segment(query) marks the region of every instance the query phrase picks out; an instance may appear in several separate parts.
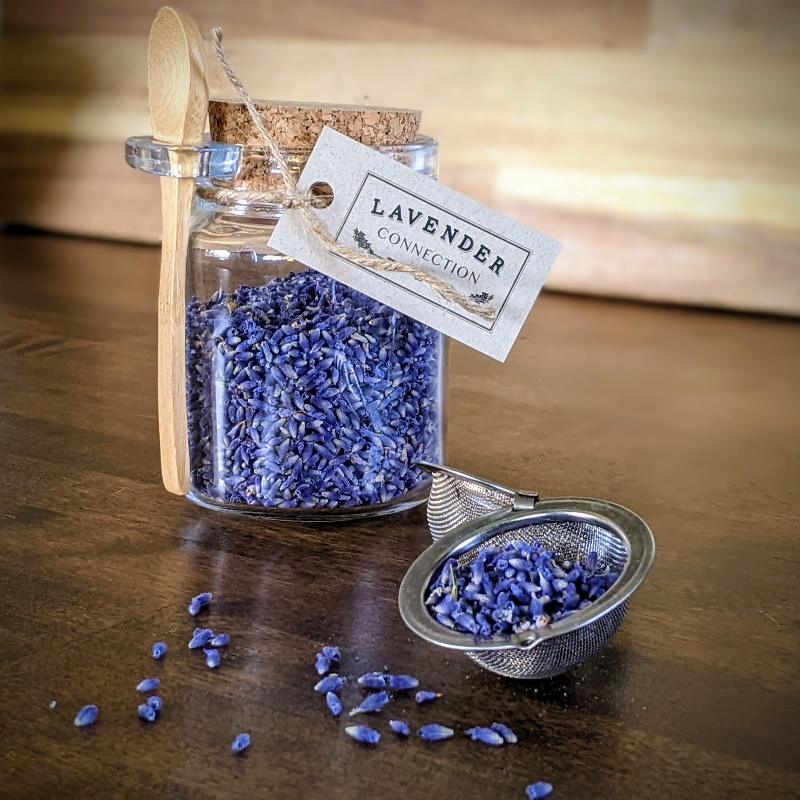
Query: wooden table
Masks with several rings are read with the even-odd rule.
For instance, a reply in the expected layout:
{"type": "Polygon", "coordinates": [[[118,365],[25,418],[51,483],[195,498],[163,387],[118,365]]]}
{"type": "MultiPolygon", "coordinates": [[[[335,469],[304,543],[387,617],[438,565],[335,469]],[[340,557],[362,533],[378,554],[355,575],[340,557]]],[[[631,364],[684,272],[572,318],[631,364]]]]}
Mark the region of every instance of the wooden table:
{"type": "Polygon", "coordinates": [[[607,498],[632,507],[649,521],[658,539],[656,566],[636,597],[624,627],[600,657],[569,674],[540,682],[515,682],[483,672],[468,660],[419,641],[405,629],[396,609],[397,586],[411,561],[429,542],[423,511],[333,528],[281,524],[206,511],[162,491],[157,460],[155,343],[156,249],[8,233],[0,237],[0,426],[3,448],[0,506],[0,576],[3,588],[0,792],[8,797],[523,798],[525,784],[542,778],[556,784],[557,798],[798,797],[798,674],[798,487],[800,471],[800,325],[785,321],[545,295],[505,366],[456,345],[450,353],[449,463],[546,496],[574,494],[607,498]],[[341,645],[347,675],[384,667],[413,674],[445,696],[429,708],[398,699],[393,714],[416,725],[435,720],[459,729],[500,719],[518,731],[520,744],[494,751],[463,737],[436,745],[385,737],[374,751],[352,743],[312,691],[314,650],[327,641],[341,645]],[[215,592],[208,624],[230,632],[233,643],[220,671],[213,673],[185,647],[194,625],[185,609],[189,598],[203,589],[215,592]],[[136,720],[137,681],[153,674],[162,678],[165,710],[150,727],[136,720]],[[102,708],[98,725],[81,731],[71,725],[77,708],[92,701],[102,708]],[[252,733],[252,748],[243,758],[231,755],[228,744],[240,730],[252,733]],[[171,645],[164,663],[153,664],[148,649],[159,638],[171,645]]]}

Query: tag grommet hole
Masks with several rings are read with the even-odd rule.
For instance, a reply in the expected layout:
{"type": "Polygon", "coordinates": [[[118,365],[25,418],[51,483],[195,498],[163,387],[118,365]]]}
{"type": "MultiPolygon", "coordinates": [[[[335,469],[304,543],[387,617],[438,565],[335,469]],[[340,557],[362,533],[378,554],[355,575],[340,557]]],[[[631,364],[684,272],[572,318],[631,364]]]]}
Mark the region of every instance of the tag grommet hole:
{"type": "Polygon", "coordinates": [[[332,187],[327,182],[314,182],[309,188],[309,193],[313,200],[312,206],[316,208],[326,208],[330,206],[334,199],[334,193],[332,187]]]}

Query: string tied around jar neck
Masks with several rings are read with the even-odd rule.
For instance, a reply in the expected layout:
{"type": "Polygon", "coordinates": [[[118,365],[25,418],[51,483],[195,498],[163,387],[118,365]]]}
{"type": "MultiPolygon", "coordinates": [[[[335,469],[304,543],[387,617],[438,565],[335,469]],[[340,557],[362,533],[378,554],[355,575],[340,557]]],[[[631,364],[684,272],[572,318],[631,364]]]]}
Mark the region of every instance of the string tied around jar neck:
{"type": "Polygon", "coordinates": [[[215,193],[220,200],[232,200],[244,203],[279,203],[288,209],[293,209],[300,213],[308,231],[320,241],[328,253],[339,256],[361,267],[382,272],[394,272],[409,275],[415,280],[428,286],[444,299],[483,319],[494,320],[497,312],[492,308],[465,297],[450,283],[423,270],[404,263],[367,255],[336,241],[323,222],[311,209],[325,205],[320,198],[299,192],[296,180],[279,145],[268,130],[252,99],[230,65],[222,44],[222,28],[216,27],[211,30],[211,38],[215,53],[228,79],[246,108],[251,120],[279,169],[284,185],[284,193],[219,189],[215,193]]]}
{"type": "Polygon", "coordinates": [[[286,191],[276,190],[269,191],[263,190],[251,190],[239,188],[230,188],[216,187],[210,194],[216,202],[233,205],[254,205],[281,206],[287,209],[304,207],[319,208],[327,207],[328,202],[324,197],[320,197],[309,194],[307,195],[297,192],[295,196],[289,196],[286,191]]]}

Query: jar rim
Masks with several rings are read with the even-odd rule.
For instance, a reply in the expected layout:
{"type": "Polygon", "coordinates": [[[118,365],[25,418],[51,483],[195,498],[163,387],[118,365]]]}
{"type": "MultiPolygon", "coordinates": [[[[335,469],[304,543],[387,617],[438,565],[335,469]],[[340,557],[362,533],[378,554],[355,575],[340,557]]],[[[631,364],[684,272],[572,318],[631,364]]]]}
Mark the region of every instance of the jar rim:
{"type": "MultiPolygon", "coordinates": [[[[157,141],[151,136],[134,136],[127,139],[125,145],[125,159],[130,166],[146,173],[162,177],[192,178],[214,180],[235,180],[243,162],[249,159],[254,160],[263,159],[269,150],[262,145],[227,144],[213,140],[207,135],[200,145],[176,145],[157,141]]],[[[435,159],[438,153],[438,141],[428,136],[420,134],[410,143],[374,146],[372,149],[390,156],[409,156],[416,160],[435,159]]],[[[307,159],[313,148],[282,149],[281,153],[290,160],[300,161],[307,159]]]]}

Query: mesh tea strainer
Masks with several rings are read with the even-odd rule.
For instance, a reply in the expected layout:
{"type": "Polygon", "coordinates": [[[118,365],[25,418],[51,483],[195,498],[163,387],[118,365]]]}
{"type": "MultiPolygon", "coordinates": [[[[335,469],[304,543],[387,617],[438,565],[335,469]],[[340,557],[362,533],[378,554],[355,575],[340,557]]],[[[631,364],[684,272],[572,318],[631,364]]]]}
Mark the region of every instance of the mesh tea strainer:
{"type": "Polygon", "coordinates": [[[568,497],[539,500],[537,493],[519,492],[441,465],[419,464],[434,476],[428,506],[428,522],[434,542],[412,565],[400,586],[399,607],[404,621],[417,635],[436,645],[461,650],[482,667],[508,677],[527,679],[545,678],[565,672],[596,654],[613,636],[625,616],[630,598],[654,562],[655,546],[653,535],[646,523],[632,511],[608,501],[568,497]],[[564,558],[585,560],[590,551],[597,551],[599,567],[609,566],[620,575],[613,585],[590,606],[544,628],[527,630],[509,637],[482,639],[441,626],[431,615],[424,602],[429,585],[447,559],[453,557],[462,565],[471,564],[486,543],[502,546],[513,540],[537,541],[564,558]]]}

